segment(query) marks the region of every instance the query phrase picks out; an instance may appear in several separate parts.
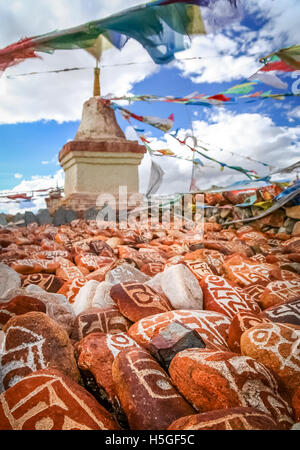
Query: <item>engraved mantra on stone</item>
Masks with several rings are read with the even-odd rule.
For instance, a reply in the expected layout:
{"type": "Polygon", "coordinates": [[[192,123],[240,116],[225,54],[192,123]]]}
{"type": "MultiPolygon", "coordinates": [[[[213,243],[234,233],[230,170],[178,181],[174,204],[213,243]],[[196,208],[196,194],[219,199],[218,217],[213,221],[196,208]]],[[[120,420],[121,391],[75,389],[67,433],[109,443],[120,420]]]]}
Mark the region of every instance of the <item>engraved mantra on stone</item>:
{"type": "MultiPolygon", "coordinates": [[[[192,359],[211,368],[216,370],[228,380],[230,388],[235,391],[239,399],[241,405],[244,406],[258,407],[252,404],[246,404],[247,395],[247,391],[251,390],[251,386],[248,384],[247,377],[240,376],[247,373],[261,374],[267,383],[263,382],[263,389],[260,387],[259,398],[259,409],[263,411],[267,414],[270,414],[270,409],[276,412],[275,417],[279,418],[283,421],[291,422],[291,418],[293,415],[292,411],[288,404],[280,396],[276,394],[278,390],[278,383],[273,375],[264,365],[259,363],[252,358],[248,357],[233,356],[228,360],[211,361],[210,359],[212,352],[202,350],[201,357],[195,352],[191,352],[188,356],[192,359]],[[284,411],[288,412],[291,416],[287,416],[284,411]]],[[[250,400],[254,400],[253,393],[250,400]]],[[[181,357],[180,352],[177,357],[181,357]]],[[[183,357],[187,356],[184,353],[183,357]]],[[[259,380],[261,386],[262,382],[259,380]]]]}
{"type": "Polygon", "coordinates": [[[274,323],[272,327],[268,329],[262,330],[253,330],[248,332],[248,338],[254,343],[256,347],[266,350],[275,354],[280,364],[279,370],[281,370],[287,367],[294,369],[292,370],[300,371],[300,331],[294,330],[289,327],[281,323],[279,327],[274,323]],[[283,336],[280,331],[285,328],[291,332],[292,330],[292,334],[297,339],[292,343],[283,336]],[[290,347],[290,351],[288,356],[283,357],[280,350],[280,347],[286,348],[286,346],[290,347]],[[270,341],[274,341],[271,346],[270,341]],[[276,339],[273,338],[276,336],[276,339]]]}
{"type": "Polygon", "coordinates": [[[102,312],[90,314],[87,316],[82,315],[79,319],[79,329],[80,339],[95,331],[99,332],[99,331],[107,333],[109,329],[116,329],[120,331],[127,332],[126,324],[126,320],[124,318],[116,316],[116,311],[109,311],[107,312],[102,312]]]}
{"type": "MultiPolygon", "coordinates": [[[[42,419],[38,419],[43,411],[53,407],[60,408],[68,412],[69,408],[59,396],[62,386],[66,392],[86,413],[101,429],[105,429],[104,424],[94,415],[92,410],[73,392],[67,386],[62,379],[50,374],[42,376],[47,380],[43,385],[39,386],[26,396],[21,399],[18,403],[10,407],[7,403],[5,397],[5,393],[0,396],[0,401],[5,414],[13,430],[21,430],[26,422],[31,421],[34,417],[38,417],[35,425],[35,429],[52,429],[55,425],[52,418],[48,417],[43,417],[42,419]],[[35,397],[42,397],[40,401],[36,400],[35,406],[31,409],[26,407],[26,403],[32,402],[35,397]],[[44,400],[48,397],[48,401],[44,400]]],[[[76,428],[82,430],[91,430],[86,425],[76,422],[65,414],[61,430],[70,430],[76,428]]],[[[36,376],[33,374],[26,379],[38,377],[41,378],[41,374],[36,376]]]]}
{"type": "Polygon", "coordinates": [[[224,310],[232,316],[232,312],[237,313],[240,311],[244,311],[245,307],[250,309],[246,303],[238,293],[234,291],[234,287],[233,289],[226,280],[218,276],[210,275],[205,280],[207,284],[208,290],[213,297],[224,310]]]}
{"type": "Polygon", "coordinates": [[[130,284],[122,284],[122,287],[129,297],[132,298],[137,305],[145,306],[149,307],[154,306],[152,307],[158,308],[157,302],[160,303],[168,309],[170,308],[166,303],[163,298],[158,295],[156,295],[152,289],[145,285],[134,283],[130,284]]]}
{"type": "Polygon", "coordinates": [[[135,346],[136,347],[140,348],[138,344],[131,338],[126,334],[124,333],[120,333],[115,335],[109,334],[106,335],[106,343],[114,358],[118,355],[120,351],[127,347],[135,346]]]}
{"type": "Polygon", "coordinates": [[[201,336],[202,336],[218,346],[228,348],[227,342],[218,329],[219,326],[224,326],[228,334],[228,328],[230,324],[230,321],[227,317],[215,312],[205,311],[205,316],[201,311],[200,313],[187,311],[170,311],[165,319],[163,320],[160,314],[148,318],[148,317],[139,321],[137,330],[139,335],[141,335],[146,342],[150,341],[158,324],[162,328],[170,323],[170,317],[174,321],[178,320],[179,322],[183,323],[193,330],[196,329],[201,328],[201,336]],[[214,323],[213,325],[209,319],[213,319],[214,323]],[[143,327],[144,323],[146,328],[143,327]],[[147,332],[149,329],[149,335],[147,332]]]}
{"type": "MultiPolygon", "coordinates": [[[[0,366],[0,391],[4,390],[3,382],[6,376],[11,372],[17,369],[21,369],[26,368],[30,369],[30,372],[34,372],[47,367],[45,362],[42,348],[46,340],[45,338],[32,331],[20,326],[9,327],[9,332],[19,331],[29,336],[29,341],[9,350],[5,350],[5,352],[2,356],[0,366]],[[26,361],[24,357],[18,359],[13,355],[19,353],[17,352],[27,353],[26,361]],[[9,359],[8,363],[3,361],[9,359]],[[10,354],[11,356],[11,360],[9,360],[10,354]]],[[[9,382],[10,387],[17,383],[21,378],[16,374],[9,382]]]]}
{"type": "Polygon", "coordinates": [[[266,268],[263,267],[263,265],[249,265],[244,262],[241,263],[243,264],[231,266],[231,269],[234,273],[235,277],[243,282],[246,286],[250,284],[252,284],[262,279],[267,280],[269,280],[269,274],[270,270],[266,268]]]}
{"type": "Polygon", "coordinates": [[[141,384],[152,398],[160,399],[164,399],[179,398],[179,395],[172,393],[173,394],[168,393],[169,390],[174,391],[173,387],[170,383],[166,374],[162,370],[158,370],[150,367],[154,362],[155,366],[157,363],[150,359],[148,353],[144,352],[145,358],[138,359],[137,361],[133,361],[129,352],[126,356],[126,358],[132,371],[135,375],[141,384]]]}

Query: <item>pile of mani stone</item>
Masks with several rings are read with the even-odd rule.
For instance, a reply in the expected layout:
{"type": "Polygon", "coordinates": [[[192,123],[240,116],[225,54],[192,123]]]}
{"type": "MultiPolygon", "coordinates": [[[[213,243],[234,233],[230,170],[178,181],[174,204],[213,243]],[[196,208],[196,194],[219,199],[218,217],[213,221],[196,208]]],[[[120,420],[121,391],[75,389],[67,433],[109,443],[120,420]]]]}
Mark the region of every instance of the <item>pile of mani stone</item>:
{"type": "Polygon", "coordinates": [[[61,226],[31,224],[24,228],[12,227],[0,231],[0,430],[288,430],[300,427],[300,235],[265,233],[245,224],[228,230],[215,222],[191,227],[175,222],[168,224],[143,222],[129,229],[110,222],[101,223],[79,219],[61,226]]]}

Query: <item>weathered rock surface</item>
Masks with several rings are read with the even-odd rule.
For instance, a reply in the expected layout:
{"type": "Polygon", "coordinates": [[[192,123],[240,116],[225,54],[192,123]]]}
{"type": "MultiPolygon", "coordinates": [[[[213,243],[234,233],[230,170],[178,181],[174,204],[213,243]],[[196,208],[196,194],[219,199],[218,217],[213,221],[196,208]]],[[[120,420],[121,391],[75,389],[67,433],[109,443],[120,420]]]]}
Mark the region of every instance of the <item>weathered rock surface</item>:
{"type": "Polygon", "coordinates": [[[170,379],[154,358],[151,357],[146,351],[138,349],[128,349],[119,353],[114,362],[112,368],[112,373],[115,387],[123,409],[127,416],[130,427],[137,430],[162,430],[167,429],[174,420],[187,415],[193,414],[194,410],[189,404],[176,390],[173,386],[170,379]]]}
{"type": "Polygon", "coordinates": [[[52,368],[61,371],[70,377],[75,381],[79,381],[79,374],[74,355],[73,347],[65,330],[49,317],[45,314],[41,312],[29,312],[29,313],[11,318],[3,328],[5,334],[5,338],[3,352],[1,356],[1,383],[2,391],[13,386],[26,376],[38,370],[52,368]]]}
{"type": "Polygon", "coordinates": [[[0,430],[118,430],[119,428],[109,413],[83,388],[69,377],[59,371],[51,369],[52,370],[39,370],[27,376],[0,396],[0,430]]]}

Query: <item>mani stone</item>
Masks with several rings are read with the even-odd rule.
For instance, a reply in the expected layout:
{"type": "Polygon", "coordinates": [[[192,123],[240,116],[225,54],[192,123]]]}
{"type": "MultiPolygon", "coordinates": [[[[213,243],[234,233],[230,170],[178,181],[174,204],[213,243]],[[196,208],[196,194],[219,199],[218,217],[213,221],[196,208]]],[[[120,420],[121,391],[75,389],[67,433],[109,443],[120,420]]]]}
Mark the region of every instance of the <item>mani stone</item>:
{"type": "Polygon", "coordinates": [[[300,326],[300,297],[298,299],[281,304],[270,307],[264,310],[260,315],[260,317],[268,319],[272,322],[279,323],[287,324],[291,324],[300,326]]]}
{"type": "Polygon", "coordinates": [[[173,421],[181,417],[193,414],[195,412],[191,406],[176,390],[173,386],[169,377],[159,364],[149,353],[144,350],[135,348],[122,350],[115,359],[112,366],[112,375],[116,391],[122,407],[127,417],[130,428],[136,430],[164,430],[169,427],[173,421]]]}
{"type": "Polygon", "coordinates": [[[295,412],[296,420],[296,421],[300,421],[300,386],[299,386],[294,393],[292,399],[292,404],[295,412]]]}
{"type": "Polygon", "coordinates": [[[31,284],[33,284],[37,285],[44,290],[51,293],[55,293],[59,291],[59,289],[63,286],[64,282],[65,281],[60,278],[59,278],[52,274],[36,273],[38,274],[33,274],[25,276],[22,276],[22,287],[25,287],[31,284]]]}
{"type": "Polygon", "coordinates": [[[163,366],[167,370],[171,361],[177,353],[188,348],[205,348],[206,346],[200,335],[179,322],[176,321],[171,323],[160,331],[149,343],[148,348],[150,352],[163,366]]]}
{"type": "Polygon", "coordinates": [[[252,358],[229,352],[223,352],[206,349],[187,349],[177,354],[170,363],[169,371],[173,384],[178,390],[194,407],[199,413],[236,407],[253,407],[271,415],[282,428],[289,429],[293,422],[293,413],[290,397],[278,382],[275,374],[264,365],[252,358]]]}
{"type": "Polygon", "coordinates": [[[156,292],[155,290],[145,284],[133,282],[127,282],[114,285],[111,289],[110,294],[122,314],[132,322],[136,322],[145,317],[169,311],[172,309],[169,301],[156,292]]]}
{"type": "Polygon", "coordinates": [[[9,389],[0,396],[0,430],[118,430],[119,428],[110,414],[82,387],[60,371],[51,369],[52,370],[39,370],[25,377],[14,386],[9,389]]]}
{"type": "Polygon", "coordinates": [[[254,408],[240,407],[223,409],[185,417],[179,419],[172,423],[168,429],[169,430],[248,430],[278,430],[282,429],[276,421],[268,414],[254,408]]]}
{"type": "Polygon", "coordinates": [[[228,345],[231,350],[236,353],[241,353],[240,344],[240,339],[243,333],[247,330],[258,324],[270,322],[267,318],[257,315],[250,311],[241,311],[234,316],[231,323],[229,328],[228,339],[228,345]]]}
{"type": "Polygon", "coordinates": [[[46,308],[45,304],[41,301],[33,297],[20,295],[14,298],[6,303],[0,304],[0,328],[2,328],[10,319],[16,315],[20,315],[25,314],[32,311],[37,311],[41,312],[46,313],[46,308]]]}
{"type": "Polygon", "coordinates": [[[37,215],[36,214],[37,220],[39,225],[50,224],[52,224],[53,219],[50,214],[48,210],[49,209],[42,209],[44,210],[40,210],[37,215]]]}
{"type": "Polygon", "coordinates": [[[240,340],[242,354],[252,357],[258,362],[273,370],[281,379],[286,388],[291,392],[300,385],[300,326],[275,323],[266,323],[257,325],[244,332],[240,340]]]}
{"type": "Polygon", "coordinates": [[[6,292],[12,289],[17,289],[21,287],[21,278],[19,274],[8,266],[6,264],[0,263],[0,299],[5,297],[6,292]]]}
{"type": "Polygon", "coordinates": [[[214,275],[209,275],[201,280],[200,285],[202,289],[204,299],[204,306],[205,310],[212,310],[223,314],[227,316],[231,319],[239,312],[246,311],[257,313],[262,312],[256,302],[251,300],[247,301],[240,294],[227,280],[222,277],[214,275]]]}
{"type": "Polygon", "coordinates": [[[116,390],[112,375],[112,364],[117,355],[125,348],[139,347],[138,344],[125,333],[119,333],[115,334],[98,332],[89,334],[79,342],[75,344],[75,350],[78,361],[78,366],[81,371],[83,379],[86,380],[91,373],[98,387],[101,398],[107,400],[113,405],[118,402],[116,392],[116,390]]]}
{"type": "MultiPolygon", "coordinates": [[[[78,315],[75,320],[72,334],[71,338],[77,341],[82,339],[91,333],[100,332],[114,334],[122,332],[127,332],[131,326],[131,322],[126,319],[118,310],[115,306],[114,308],[91,308],[86,310],[78,315]]],[[[1,308],[0,310],[0,318],[1,316],[1,308]]]]}
{"type": "Polygon", "coordinates": [[[1,355],[1,378],[0,389],[3,391],[11,387],[27,375],[38,370],[52,368],[60,371],[71,377],[74,381],[79,382],[80,378],[74,355],[74,351],[70,340],[65,330],[48,316],[41,312],[30,312],[19,316],[15,316],[8,321],[3,328],[5,335],[4,349],[1,355]]]}
{"type": "Polygon", "coordinates": [[[231,322],[229,318],[222,314],[210,311],[181,310],[177,310],[154,315],[140,320],[130,327],[128,334],[142,346],[146,348],[154,337],[159,334],[161,330],[170,324],[176,321],[197,332],[208,348],[228,350],[227,339],[229,326],[231,322]]]}
{"type": "Polygon", "coordinates": [[[38,223],[37,217],[31,212],[26,211],[25,214],[25,224],[28,225],[32,223],[38,223]]]}

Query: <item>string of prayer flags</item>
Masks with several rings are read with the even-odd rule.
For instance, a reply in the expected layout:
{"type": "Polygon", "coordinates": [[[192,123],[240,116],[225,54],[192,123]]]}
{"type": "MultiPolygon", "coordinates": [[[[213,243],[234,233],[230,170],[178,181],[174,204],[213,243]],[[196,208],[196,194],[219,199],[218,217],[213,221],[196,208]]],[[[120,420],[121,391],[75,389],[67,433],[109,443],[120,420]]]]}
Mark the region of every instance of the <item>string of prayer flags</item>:
{"type": "Polygon", "coordinates": [[[143,116],[137,115],[122,107],[118,105],[111,103],[109,103],[112,108],[115,109],[120,110],[122,117],[126,120],[130,119],[128,118],[133,118],[139,121],[150,125],[165,132],[169,131],[173,126],[174,122],[174,114],[172,114],[166,119],[161,118],[154,116],[143,116]]]}
{"type": "Polygon", "coordinates": [[[238,4],[237,0],[184,0],[178,1],[174,0],[166,1],[161,0],[140,5],[102,19],[89,22],[76,27],[63,30],[58,30],[45,34],[23,39],[0,50],[0,72],[27,59],[38,57],[36,52],[52,53],[56,50],[88,49],[96,58],[100,57],[103,50],[103,41],[95,43],[101,34],[113,46],[121,50],[129,39],[132,38],[139,42],[147,51],[155,63],[164,64],[173,60],[176,52],[182,51],[190,47],[190,36],[214,31],[242,18],[242,11],[238,4]]]}
{"type": "Polygon", "coordinates": [[[269,70],[275,70],[291,71],[291,66],[295,70],[300,70],[300,45],[295,45],[290,47],[289,47],[278,50],[260,59],[260,61],[265,63],[269,67],[269,70]],[[279,66],[280,68],[274,68],[274,62],[276,67],[276,62],[278,65],[278,60],[281,62],[279,66]],[[271,69],[270,68],[271,65],[271,69]]]}

